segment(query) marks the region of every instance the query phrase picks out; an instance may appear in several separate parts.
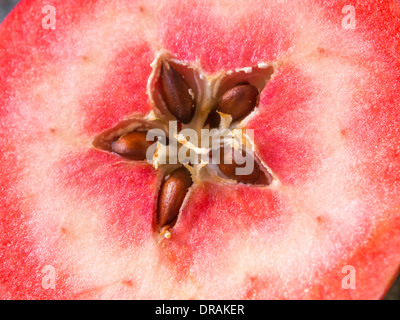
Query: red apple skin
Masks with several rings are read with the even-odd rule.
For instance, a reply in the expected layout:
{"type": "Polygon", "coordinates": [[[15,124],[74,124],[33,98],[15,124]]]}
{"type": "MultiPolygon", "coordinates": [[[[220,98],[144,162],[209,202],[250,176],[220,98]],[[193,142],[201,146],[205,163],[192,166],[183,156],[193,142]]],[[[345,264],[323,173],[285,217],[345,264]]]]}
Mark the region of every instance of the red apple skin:
{"type": "Polygon", "coordinates": [[[400,35],[400,4],[396,1],[352,1],[356,14],[356,30],[343,28],[344,8],[349,1],[305,1],[301,6],[293,2],[257,1],[248,2],[190,1],[52,1],[26,0],[20,2],[0,26],[0,186],[0,299],[95,299],[106,298],[139,299],[169,298],[266,299],[375,299],[383,297],[398,272],[400,259],[400,35]],[[158,243],[153,230],[156,195],[161,177],[150,165],[123,161],[114,155],[94,149],[91,144],[93,137],[133,114],[145,115],[152,110],[145,87],[152,70],[150,65],[160,49],[169,50],[179,59],[198,62],[209,73],[273,62],[277,71],[262,93],[257,114],[246,125],[255,130],[255,143],[258,154],[280,180],[275,188],[255,188],[204,181],[194,186],[174,228],[172,239],[158,243]],[[42,7],[52,5],[56,10],[56,29],[42,29],[42,7]],[[356,289],[343,289],[344,266],[355,267],[356,289]],[[56,271],[55,289],[46,287],[47,265],[56,271]]]}

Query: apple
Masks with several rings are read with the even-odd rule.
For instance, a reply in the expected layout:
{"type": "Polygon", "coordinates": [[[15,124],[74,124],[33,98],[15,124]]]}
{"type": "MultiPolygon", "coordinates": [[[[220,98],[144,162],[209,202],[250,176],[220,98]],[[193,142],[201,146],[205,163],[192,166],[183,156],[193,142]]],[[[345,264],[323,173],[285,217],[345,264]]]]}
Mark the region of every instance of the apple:
{"type": "MultiPolygon", "coordinates": [[[[1,144],[0,209],[0,299],[373,299],[382,298],[400,269],[400,3],[394,0],[314,1],[191,1],[165,0],[141,1],[25,0],[20,2],[0,26],[0,138],[1,144]],[[233,133],[238,129],[255,133],[244,142],[256,164],[257,178],[239,179],[225,165],[178,163],[173,165],[146,162],[143,149],[133,155],[126,148],[147,148],[142,131],[167,128],[170,121],[178,121],[180,129],[208,129],[207,118],[214,111],[222,116],[215,126],[233,133]]],[[[167,135],[170,142],[178,136],[180,145],[190,145],[178,134],[167,135]]]]}

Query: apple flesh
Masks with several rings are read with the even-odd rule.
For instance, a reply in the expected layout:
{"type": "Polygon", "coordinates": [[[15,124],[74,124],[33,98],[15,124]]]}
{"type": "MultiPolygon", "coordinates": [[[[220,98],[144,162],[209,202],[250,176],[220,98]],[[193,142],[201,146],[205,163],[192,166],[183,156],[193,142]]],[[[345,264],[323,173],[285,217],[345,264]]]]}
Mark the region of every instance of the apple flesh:
{"type": "Polygon", "coordinates": [[[106,298],[135,299],[167,298],[172,299],[370,299],[382,297],[397,274],[400,258],[400,93],[400,55],[399,50],[400,6],[397,1],[354,1],[356,29],[343,28],[345,1],[308,1],[301,5],[291,1],[228,2],[224,1],[137,1],[119,0],[97,3],[80,0],[51,1],[56,10],[56,29],[43,29],[42,1],[25,0],[19,4],[0,26],[0,137],[1,141],[0,214],[0,297],[4,299],[89,299],[106,298]],[[180,60],[196,62],[209,74],[266,63],[275,65],[274,75],[261,93],[258,109],[246,122],[247,127],[255,130],[254,141],[258,156],[274,173],[280,184],[264,188],[206,180],[195,183],[182,208],[170,239],[160,240],[154,232],[154,216],[161,175],[149,164],[121,160],[118,156],[93,148],[93,137],[133,116],[144,116],[152,110],[147,91],[147,83],[152,71],[151,64],[160,50],[167,50],[180,60]]]}

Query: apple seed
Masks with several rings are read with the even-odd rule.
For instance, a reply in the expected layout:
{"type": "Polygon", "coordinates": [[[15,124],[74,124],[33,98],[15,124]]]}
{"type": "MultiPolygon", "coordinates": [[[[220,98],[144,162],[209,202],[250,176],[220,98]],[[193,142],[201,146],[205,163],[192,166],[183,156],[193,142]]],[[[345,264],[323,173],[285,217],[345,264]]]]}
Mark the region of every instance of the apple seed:
{"type": "Polygon", "coordinates": [[[168,109],[175,118],[185,124],[189,123],[192,119],[194,115],[195,109],[195,103],[193,98],[190,94],[191,89],[187,83],[184,79],[168,62],[164,61],[162,64],[161,77],[161,82],[163,94],[168,109]]]}
{"type": "Polygon", "coordinates": [[[244,150],[241,153],[233,148],[224,149],[226,148],[220,148],[220,162],[218,166],[221,172],[230,179],[235,180],[242,183],[249,184],[256,183],[260,176],[261,171],[258,165],[253,158],[249,159],[254,163],[253,169],[250,173],[246,175],[242,175],[238,174],[236,170],[239,168],[244,168],[246,165],[246,161],[242,161],[251,156],[244,150]],[[240,158],[242,164],[238,164],[240,158]]]}
{"type": "Polygon", "coordinates": [[[182,167],[172,172],[163,183],[159,196],[158,205],[158,225],[161,227],[173,223],[176,218],[177,218],[178,214],[188,190],[188,189],[193,183],[189,172],[186,168],[182,167]]]}
{"type": "Polygon", "coordinates": [[[208,122],[212,128],[218,127],[220,120],[220,116],[217,111],[231,115],[233,122],[241,119],[251,113],[258,104],[259,100],[259,92],[257,88],[249,84],[240,84],[225,92],[222,96],[217,106],[216,110],[211,112],[208,118],[208,122]]]}
{"type": "Polygon", "coordinates": [[[111,146],[112,151],[123,157],[128,158],[132,160],[146,160],[146,155],[147,149],[155,142],[151,141],[147,141],[146,138],[147,132],[132,132],[122,136],[117,140],[112,143],[111,146]]]}

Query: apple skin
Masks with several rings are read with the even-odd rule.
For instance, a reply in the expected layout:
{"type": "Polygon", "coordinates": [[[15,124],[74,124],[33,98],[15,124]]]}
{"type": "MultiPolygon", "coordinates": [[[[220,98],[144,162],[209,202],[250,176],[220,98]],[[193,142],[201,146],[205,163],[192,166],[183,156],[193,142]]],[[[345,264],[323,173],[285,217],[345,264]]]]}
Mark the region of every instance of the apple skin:
{"type": "Polygon", "coordinates": [[[399,270],[400,254],[400,36],[400,4],[396,1],[352,1],[356,16],[356,29],[343,28],[342,22],[347,13],[341,13],[348,1],[304,1],[301,6],[291,1],[234,1],[137,1],[119,0],[104,2],[78,0],[62,1],[25,0],[20,2],[0,26],[0,167],[0,298],[5,299],[167,299],[206,298],[229,299],[375,299],[383,297],[399,270]],[[226,185],[207,180],[196,184],[176,223],[171,241],[156,242],[153,227],[155,200],[161,176],[150,165],[123,161],[113,155],[94,149],[91,143],[94,137],[132,115],[144,115],[151,111],[146,85],[152,70],[150,65],[160,49],[168,50],[181,60],[197,61],[208,74],[255,65],[261,62],[274,63],[277,71],[262,93],[258,113],[248,121],[247,127],[255,130],[255,146],[262,161],[268,164],[281,182],[277,188],[252,188],[242,185],[226,185]],[[44,29],[41,24],[46,15],[42,10],[46,4],[56,8],[56,29],[44,29]],[[345,289],[348,270],[355,270],[356,284],[355,289],[345,289]],[[55,273],[55,288],[48,287],[52,269],[55,273]]]}

